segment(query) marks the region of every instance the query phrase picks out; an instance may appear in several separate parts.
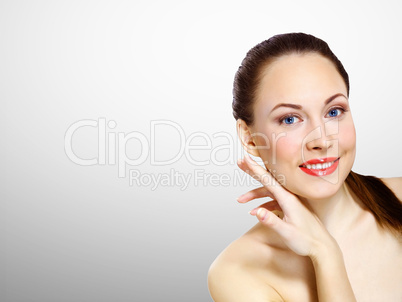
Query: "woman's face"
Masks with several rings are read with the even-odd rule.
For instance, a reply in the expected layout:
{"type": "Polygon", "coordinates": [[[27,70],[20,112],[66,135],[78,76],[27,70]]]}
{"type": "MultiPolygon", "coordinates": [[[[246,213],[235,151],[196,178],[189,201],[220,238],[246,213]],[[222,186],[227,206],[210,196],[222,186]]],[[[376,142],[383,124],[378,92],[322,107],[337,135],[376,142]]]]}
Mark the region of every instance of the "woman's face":
{"type": "Polygon", "coordinates": [[[310,199],[320,199],[330,197],[338,191],[352,168],[355,156],[356,137],[354,125],[348,102],[346,85],[331,61],[318,54],[294,54],[281,57],[267,66],[263,73],[258,89],[254,106],[254,112],[255,124],[251,127],[253,137],[260,156],[264,162],[267,169],[290,191],[302,197],[310,199]]]}

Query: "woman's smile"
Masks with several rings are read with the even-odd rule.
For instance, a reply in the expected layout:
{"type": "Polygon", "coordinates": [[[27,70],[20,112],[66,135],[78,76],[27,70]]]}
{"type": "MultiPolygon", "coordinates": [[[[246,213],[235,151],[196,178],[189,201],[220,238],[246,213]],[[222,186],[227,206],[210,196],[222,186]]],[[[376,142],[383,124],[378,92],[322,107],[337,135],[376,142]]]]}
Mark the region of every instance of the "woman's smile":
{"type": "Polygon", "coordinates": [[[322,158],[310,160],[306,162],[299,166],[302,171],[310,175],[315,176],[323,176],[328,175],[332,173],[337,169],[340,157],[336,158],[332,157],[330,158],[322,158]]]}

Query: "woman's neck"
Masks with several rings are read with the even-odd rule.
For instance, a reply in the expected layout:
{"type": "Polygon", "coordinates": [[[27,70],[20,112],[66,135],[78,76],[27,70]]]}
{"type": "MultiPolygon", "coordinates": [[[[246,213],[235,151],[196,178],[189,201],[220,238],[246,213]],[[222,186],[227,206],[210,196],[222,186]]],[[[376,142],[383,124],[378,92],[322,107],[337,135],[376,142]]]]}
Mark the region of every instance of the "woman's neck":
{"type": "Polygon", "coordinates": [[[301,198],[302,202],[314,212],[333,237],[341,236],[350,230],[350,229],[357,221],[361,216],[363,210],[360,203],[354,195],[352,195],[345,182],[335,195],[325,199],[317,200],[312,200],[301,198]]]}

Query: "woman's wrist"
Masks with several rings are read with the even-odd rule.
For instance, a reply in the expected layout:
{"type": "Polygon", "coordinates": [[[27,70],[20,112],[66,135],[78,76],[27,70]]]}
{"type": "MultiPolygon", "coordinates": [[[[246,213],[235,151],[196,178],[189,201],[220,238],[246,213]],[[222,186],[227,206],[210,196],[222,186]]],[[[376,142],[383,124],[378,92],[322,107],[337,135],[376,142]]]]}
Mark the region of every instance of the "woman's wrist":
{"type": "Polygon", "coordinates": [[[312,252],[310,256],[310,260],[311,259],[314,266],[319,265],[325,265],[329,264],[333,262],[339,263],[339,261],[344,262],[343,259],[343,255],[341,250],[337,242],[332,238],[331,238],[326,242],[321,242],[317,243],[315,248],[312,252]]]}
{"type": "Polygon", "coordinates": [[[317,290],[319,301],[328,302],[356,302],[356,300],[347,273],[342,252],[338,244],[334,239],[332,243],[324,244],[320,244],[311,257],[315,272],[317,286],[317,290]]]}

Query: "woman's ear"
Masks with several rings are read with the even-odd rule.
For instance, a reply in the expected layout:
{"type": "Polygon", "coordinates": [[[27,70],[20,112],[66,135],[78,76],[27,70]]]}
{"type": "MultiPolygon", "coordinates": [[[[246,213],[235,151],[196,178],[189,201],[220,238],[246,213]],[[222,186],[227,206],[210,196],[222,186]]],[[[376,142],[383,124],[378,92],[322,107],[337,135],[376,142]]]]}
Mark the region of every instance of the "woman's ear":
{"type": "Polygon", "coordinates": [[[242,120],[238,119],[236,122],[237,133],[245,151],[254,156],[259,157],[260,157],[260,155],[258,151],[258,147],[255,143],[254,137],[249,126],[242,120]]]}

